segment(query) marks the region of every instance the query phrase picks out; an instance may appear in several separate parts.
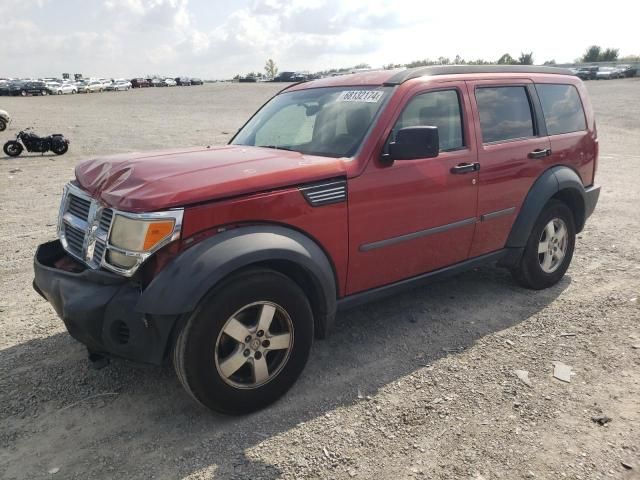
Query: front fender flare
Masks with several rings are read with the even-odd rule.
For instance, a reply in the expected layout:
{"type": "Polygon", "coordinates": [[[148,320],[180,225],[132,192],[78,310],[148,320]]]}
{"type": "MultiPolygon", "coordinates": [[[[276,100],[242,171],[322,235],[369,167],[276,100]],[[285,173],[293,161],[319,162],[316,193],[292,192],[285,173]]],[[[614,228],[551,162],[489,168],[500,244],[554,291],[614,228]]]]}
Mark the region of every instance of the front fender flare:
{"type": "Polygon", "coordinates": [[[318,334],[323,337],[335,315],[337,294],[336,279],[332,265],[324,251],[309,237],[293,229],[275,225],[260,225],[238,228],[226,231],[204,240],[184,251],[174,259],[156,276],[142,293],[136,307],[138,311],[154,315],[178,315],[193,311],[202,298],[217,284],[227,276],[238,270],[251,265],[276,261],[294,264],[303,270],[306,278],[310,279],[316,300],[315,305],[316,325],[319,329],[318,334]]]}

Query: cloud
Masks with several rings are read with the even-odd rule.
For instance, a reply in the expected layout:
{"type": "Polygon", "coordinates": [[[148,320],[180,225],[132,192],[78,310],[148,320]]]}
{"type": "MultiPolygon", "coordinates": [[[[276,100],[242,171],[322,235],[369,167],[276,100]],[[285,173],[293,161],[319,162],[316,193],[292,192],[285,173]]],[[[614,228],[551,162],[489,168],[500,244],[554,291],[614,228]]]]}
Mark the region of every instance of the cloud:
{"type": "Polygon", "coordinates": [[[316,70],[365,62],[375,66],[441,56],[496,59],[506,51],[516,56],[522,51],[533,51],[536,61],[554,58],[558,61],[573,60],[591,43],[620,48],[623,54],[637,53],[633,16],[617,14],[625,8],[621,0],[611,0],[611,6],[599,15],[598,29],[572,29],[572,35],[561,42],[553,35],[532,35],[530,25],[591,24],[590,8],[579,9],[551,0],[541,0],[525,17],[504,0],[463,3],[454,7],[446,3],[428,3],[421,0],[269,0],[155,0],[0,0],[0,35],[4,42],[0,54],[0,76],[48,76],[67,71],[107,77],[129,77],[156,72],[166,75],[191,75],[209,78],[228,78],[238,73],[261,70],[266,58],[274,58],[281,70],[316,70]]]}

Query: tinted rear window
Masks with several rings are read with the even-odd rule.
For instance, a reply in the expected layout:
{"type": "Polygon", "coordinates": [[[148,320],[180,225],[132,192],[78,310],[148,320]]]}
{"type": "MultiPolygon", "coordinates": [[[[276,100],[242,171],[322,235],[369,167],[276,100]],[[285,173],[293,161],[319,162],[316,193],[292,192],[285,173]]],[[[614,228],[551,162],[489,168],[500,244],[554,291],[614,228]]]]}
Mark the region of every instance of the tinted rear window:
{"type": "Polygon", "coordinates": [[[536,87],[542,106],[542,108],[549,135],[553,135],[585,130],[586,124],[583,108],[577,89],[572,85],[550,84],[537,84],[536,87]]]}
{"type": "Polygon", "coordinates": [[[529,99],[525,87],[521,86],[511,86],[507,87],[481,87],[476,90],[476,97],[480,118],[483,142],[488,143],[534,136],[534,127],[529,99]]]}

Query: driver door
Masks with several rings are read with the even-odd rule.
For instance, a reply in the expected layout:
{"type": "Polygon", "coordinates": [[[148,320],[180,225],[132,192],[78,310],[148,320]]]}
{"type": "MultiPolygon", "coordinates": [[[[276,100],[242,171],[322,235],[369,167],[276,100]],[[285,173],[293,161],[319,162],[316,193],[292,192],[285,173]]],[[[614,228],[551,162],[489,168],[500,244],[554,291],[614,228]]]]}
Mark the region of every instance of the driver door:
{"type": "Polygon", "coordinates": [[[472,131],[471,108],[465,82],[449,82],[437,88],[425,90],[423,86],[418,86],[407,98],[400,112],[384,132],[392,138],[395,131],[407,126],[432,125],[438,126],[441,150],[436,158],[388,161],[380,159],[382,151],[375,151],[362,175],[349,180],[349,261],[347,295],[389,284],[468,259],[476,222],[477,186],[478,171],[458,167],[477,163],[477,149],[472,131]]]}

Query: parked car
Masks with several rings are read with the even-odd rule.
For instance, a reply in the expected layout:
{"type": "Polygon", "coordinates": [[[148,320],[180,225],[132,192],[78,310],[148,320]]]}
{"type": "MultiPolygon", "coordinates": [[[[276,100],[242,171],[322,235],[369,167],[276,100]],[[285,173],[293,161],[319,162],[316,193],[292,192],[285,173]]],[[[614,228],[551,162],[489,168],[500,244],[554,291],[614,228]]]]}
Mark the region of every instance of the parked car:
{"type": "Polygon", "coordinates": [[[158,87],[165,86],[163,83],[163,79],[157,78],[151,78],[153,79],[149,79],[150,85],[152,87],[158,87]]]}
{"type": "Polygon", "coordinates": [[[0,110],[0,132],[6,130],[7,126],[11,123],[11,118],[8,112],[4,110],[0,110]]]}
{"type": "Polygon", "coordinates": [[[75,82],[74,83],[74,84],[78,93],[88,93],[88,89],[87,89],[89,82],[85,80],[80,80],[75,82]]]}
{"type": "Polygon", "coordinates": [[[182,383],[193,398],[211,409],[233,414],[252,412],[276,400],[290,388],[305,367],[314,337],[326,337],[338,311],[483,264],[496,262],[510,270],[518,284],[536,290],[553,286],[562,279],[573,257],[576,237],[595,208],[600,189],[594,182],[598,151],[595,121],[585,86],[567,70],[547,67],[482,65],[426,67],[334,77],[292,86],[280,92],[241,128],[228,145],[113,156],[90,160],[76,165],[75,180],[65,186],[59,214],[59,239],[40,245],[35,255],[35,290],[53,305],[72,335],[87,346],[94,361],[106,354],[157,365],[170,358],[182,383]]]}
{"type": "Polygon", "coordinates": [[[128,91],[132,86],[131,82],[123,80],[119,80],[109,85],[107,88],[108,91],[128,91]]]}
{"type": "Polygon", "coordinates": [[[52,94],[56,94],[60,95],[65,94],[74,94],[78,93],[78,89],[76,85],[71,83],[65,83],[49,86],[49,88],[52,94]]]}
{"type": "Polygon", "coordinates": [[[32,95],[40,95],[45,96],[50,94],[51,92],[50,88],[44,82],[40,81],[28,81],[23,83],[22,82],[19,92],[19,94],[23,96],[32,95]]]}
{"type": "Polygon", "coordinates": [[[187,77],[177,77],[176,76],[175,81],[178,86],[190,86],[191,84],[191,79],[187,77]]]}
{"type": "Polygon", "coordinates": [[[612,67],[600,67],[596,74],[596,80],[606,80],[618,78],[620,73],[618,70],[612,67]]]}
{"type": "Polygon", "coordinates": [[[150,81],[146,79],[142,78],[135,78],[131,80],[132,88],[143,88],[150,87],[150,81]]]}
{"type": "Polygon", "coordinates": [[[574,74],[583,80],[592,80],[596,79],[596,76],[599,69],[599,67],[595,66],[590,66],[586,67],[583,67],[579,68],[576,74],[574,74]]]}
{"type": "Polygon", "coordinates": [[[5,84],[0,87],[0,95],[7,96],[16,96],[21,94],[23,86],[24,86],[25,82],[20,80],[11,80],[5,84]]]}
{"type": "Polygon", "coordinates": [[[191,85],[203,85],[203,80],[202,80],[199,78],[191,78],[191,85]]]}
{"type": "Polygon", "coordinates": [[[176,81],[172,78],[166,78],[162,80],[162,86],[172,87],[177,85],[176,81]]]}
{"type": "Polygon", "coordinates": [[[105,91],[104,90],[103,82],[99,80],[93,80],[88,83],[85,88],[86,93],[92,93],[105,91]]]}
{"type": "Polygon", "coordinates": [[[617,67],[621,70],[624,77],[634,77],[638,70],[630,65],[620,65],[617,67]]]}

